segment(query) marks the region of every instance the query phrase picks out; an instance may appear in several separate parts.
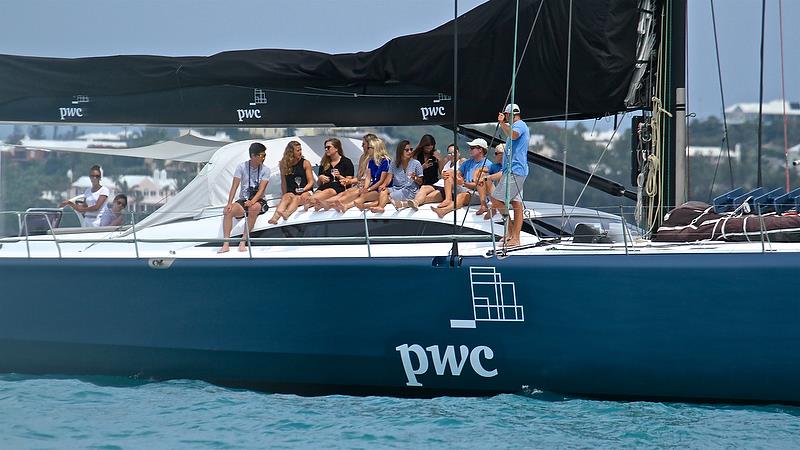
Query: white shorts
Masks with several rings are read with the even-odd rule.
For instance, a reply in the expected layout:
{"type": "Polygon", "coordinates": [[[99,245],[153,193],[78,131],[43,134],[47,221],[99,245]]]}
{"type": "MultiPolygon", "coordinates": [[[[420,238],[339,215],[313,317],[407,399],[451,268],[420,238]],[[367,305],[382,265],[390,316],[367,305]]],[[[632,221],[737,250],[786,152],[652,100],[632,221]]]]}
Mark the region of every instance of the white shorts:
{"type": "Polygon", "coordinates": [[[506,195],[506,185],[508,184],[509,199],[512,201],[523,201],[523,188],[526,177],[527,176],[511,174],[510,178],[504,173],[498,182],[492,197],[505,203],[506,195]]]}

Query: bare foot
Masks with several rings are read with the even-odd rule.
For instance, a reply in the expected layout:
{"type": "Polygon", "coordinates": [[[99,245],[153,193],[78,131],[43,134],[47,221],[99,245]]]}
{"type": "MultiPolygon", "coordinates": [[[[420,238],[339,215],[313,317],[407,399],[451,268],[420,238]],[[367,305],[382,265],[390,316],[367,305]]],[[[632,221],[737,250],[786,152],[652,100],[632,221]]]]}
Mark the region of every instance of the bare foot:
{"type": "Polygon", "coordinates": [[[453,202],[449,201],[444,201],[437,205],[438,208],[447,208],[451,206],[453,202]]]}
{"type": "Polygon", "coordinates": [[[230,250],[229,245],[227,242],[222,245],[222,247],[216,252],[219,254],[228,252],[230,250]]]}
{"type": "Polygon", "coordinates": [[[346,210],[342,202],[338,200],[337,200],[333,202],[333,208],[337,211],[341,213],[344,213],[346,210]]]}
{"type": "Polygon", "coordinates": [[[271,219],[268,220],[268,223],[273,225],[277,224],[280,217],[281,217],[280,213],[276,212],[271,219]]]}
{"type": "Polygon", "coordinates": [[[520,240],[515,238],[514,239],[510,239],[504,243],[506,244],[506,245],[510,247],[519,246],[520,244],[520,240]]]}
{"type": "Polygon", "coordinates": [[[491,220],[492,216],[490,212],[486,212],[483,217],[484,220],[491,220]]]}
{"type": "Polygon", "coordinates": [[[247,250],[247,246],[245,242],[241,242],[238,247],[239,252],[246,252],[247,250]]]}
{"type": "Polygon", "coordinates": [[[278,212],[279,215],[286,221],[288,221],[290,214],[288,214],[285,212],[278,212]]]}
{"type": "Polygon", "coordinates": [[[379,206],[374,206],[376,207],[370,207],[369,210],[374,213],[381,213],[385,212],[385,210],[384,208],[379,206]]]}
{"type": "Polygon", "coordinates": [[[432,207],[432,209],[437,215],[440,219],[442,218],[450,212],[450,209],[448,208],[432,207]]]}
{"type": "Polygon", "coordinates": [[[319,211],[320,210],[326,211],[330,209],[331,209],[332,206],[330,202],[326,200],[319,200],[315,206],[315,210],[319,211]]]}
{"type": "Polygon", "coordinates": [[[477,215],[479,215],[484,214],[488,212],[488,208],[484,207],[480,207],[475,213],[477,215]]]}

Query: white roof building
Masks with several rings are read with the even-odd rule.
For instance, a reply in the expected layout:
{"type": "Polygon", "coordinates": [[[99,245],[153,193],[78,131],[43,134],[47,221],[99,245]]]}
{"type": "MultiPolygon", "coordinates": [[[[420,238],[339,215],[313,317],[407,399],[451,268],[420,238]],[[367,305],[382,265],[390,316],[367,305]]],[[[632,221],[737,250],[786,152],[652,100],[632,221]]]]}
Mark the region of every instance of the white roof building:
{"type": "MultiPolygon", "coordinates": [[[[755,102],[753,103],[741,103],[733,105],[725,109],[728,118],[728,122],[732,124],[740,124],[749,120],[753,120],[757,119],[759,111],[759,103],[755,102]]],[[[787,116],[800,116],[800,102],[791,102],[778,99],[763,103],[762,112],[763,116],[783,116],[785,106],[785,112],[787,116]]]]}

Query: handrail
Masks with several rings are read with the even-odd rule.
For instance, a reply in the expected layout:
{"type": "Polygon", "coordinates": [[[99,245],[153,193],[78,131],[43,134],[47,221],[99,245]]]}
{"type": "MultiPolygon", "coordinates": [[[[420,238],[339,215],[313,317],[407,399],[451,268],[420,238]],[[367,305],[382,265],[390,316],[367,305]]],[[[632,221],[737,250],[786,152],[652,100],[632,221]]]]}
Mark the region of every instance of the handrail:
{"type": "MultiPolygon", "coordinates": [[[[52,236],[58,252],[59,258],[60,259],[62,258],[62,254],[60,246],[57,238],[54,232],[53,233],[53,229],[49,216],[43,213],[41,213],[44,217],[48,225],[48,227],[52,236]]],[[[33,213],[36,214],[36,212],[33,213]]]]}
{"type": "MultiPolygon", "coordinates": [[[[127,238],[113,239],[63,239],[58,242],[63,244],[126,243],[197,243],[220,244],[226,242],[232,243],[240,241],[241,237],[231,238],[144,238],[133,239],[127,238]]],[[[449,235],[423,236],[371,236],[368,240],[372,243],[450,243],[456,236],[460,242],[469,242],[476,243],[493,241],[493,237],[489,235],[449,235]]],[[[266,244],[272,246],[291,246],[301,244],[337,245],[358,244],[366,244],[367,240],[365,236],[356,236],[352,237],[315,237],[293,238],[250,238],[250,242],[266,244]]],[[[7,243],[16,243],[23,240],[30,241],[21,237],[11,237],[7,238],[0,238],[0,242],[7,243]]]]}
{"type": "Polygon", "coordinates": [[[135,211],[131,213],[132,228],[133,240],[134,240],[135,254],[135,255],[138,260],[140,256],[136,235],[136,228],[135,211]]]}

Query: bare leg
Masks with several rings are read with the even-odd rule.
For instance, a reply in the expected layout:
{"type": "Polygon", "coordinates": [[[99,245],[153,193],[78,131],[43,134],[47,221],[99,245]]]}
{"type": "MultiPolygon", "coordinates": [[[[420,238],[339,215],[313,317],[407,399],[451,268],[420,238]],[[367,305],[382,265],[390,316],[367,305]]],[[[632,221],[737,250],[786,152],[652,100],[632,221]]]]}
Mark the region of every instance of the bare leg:
{"type": "Polygon", "coordinates": [[[243,232],[242,240],[239,245],[239,251],[242,252],[247,250],[247,238],[253,229],[259,213],[261,210],[261,204],[257,202],[253,204],[248,208],[247,217],[247,236],[243,232]]]}
{"type": "MultiPolygon", "coordinates": [[[[230,236],[233,224],[233,217],[239,217],[244,215],[244,209],[238,203],[234,203],[232,207],[230,212],[224,215],[223,220],[223,238],[227,239],[231,237],[230,236]]],[[[229,251],[229,242],[224,242],[218,252],[219,253],[224,253],[229,251]]]]}
{"type": "Polygon", "coordinates": [[[514,215],[512,221],[512,225],[508,245],[512,246],[516,245],[520,245],[521,231],[522,226],[523,222],[523,206],[522,202],[514,200],[510,202],[514,212],[514,215]]]}
{"type": "MultiPolygon", "coordinates": [[[[497,197],[492,196],[491,200],[493,205],[500,211],[501,215],[503,215],[506,221],[508,219],[508,214],[505,203],[501,200],[496,198],[497,197]]],[[[510,224],[508,234],[501,239],[501,242],[504,242],[508,240],[511,233],[512,226],[510,224]]]]}
{"type": "Polygon", "coordinates": [[[377,205],[370,207],[370,211],[374,213],[382,213],[385,211],[385,207],[388,202],[390,197],[388,188],[380,192],[378,200],[377,205]]]}
{"type": "Polygon", "coordinates": [[[480,208],[474,213],[477,215],[485,214],[488,210],[488,206],[486,202],[487,188],[487,183],[488,182],[484,181],[477,184],[477,193],[480,198],[480,208]]]}
{"type": "Polygon", "coordinates": [[[293,194],[287,193],[282,196],[279,204],[276,208],[275,212],[272,217],[268,222],[268,223],[272,224],[276,224],[280,218],[284,217],[284,213],[286,209],[292,200],[293,194]]]}
{"type": "Polygon", "coordinates": [[[291,202],[288,205],[283,214],[284,219],[286,220],[297,210],[300,205],[306,198],[306,194],[305,193],[301,195],[293,195],[291,202]]]}
{"type": "Polygon", "coordinates": [[[334,189],[325,189],[324,191],[318,192],[314,194],[314,196],[310,198],[309,204],[314,207],[315,210],[319,210],[322,209],[322,202],[330,199],[338,195],[334,189]]]}
{"type": "Polygon", "coordinates": [[[432,207],[432,210],[440,217],[438,218],[443,218],[447,214],[452,211],[456,208],[460,208],[469,203],[471,196],[467,191],[458,195],[456,199],[456,205],[454,209],[452,202],[449,206],[441,207],[432,207]]]}
{"type": "Polygon", "coordinates": [[[445,178],[444,181],[444,199],[438,206],[438,208],[445,208],[452,205],[452,197],[453,183],[451,178],[445,178]]]}

